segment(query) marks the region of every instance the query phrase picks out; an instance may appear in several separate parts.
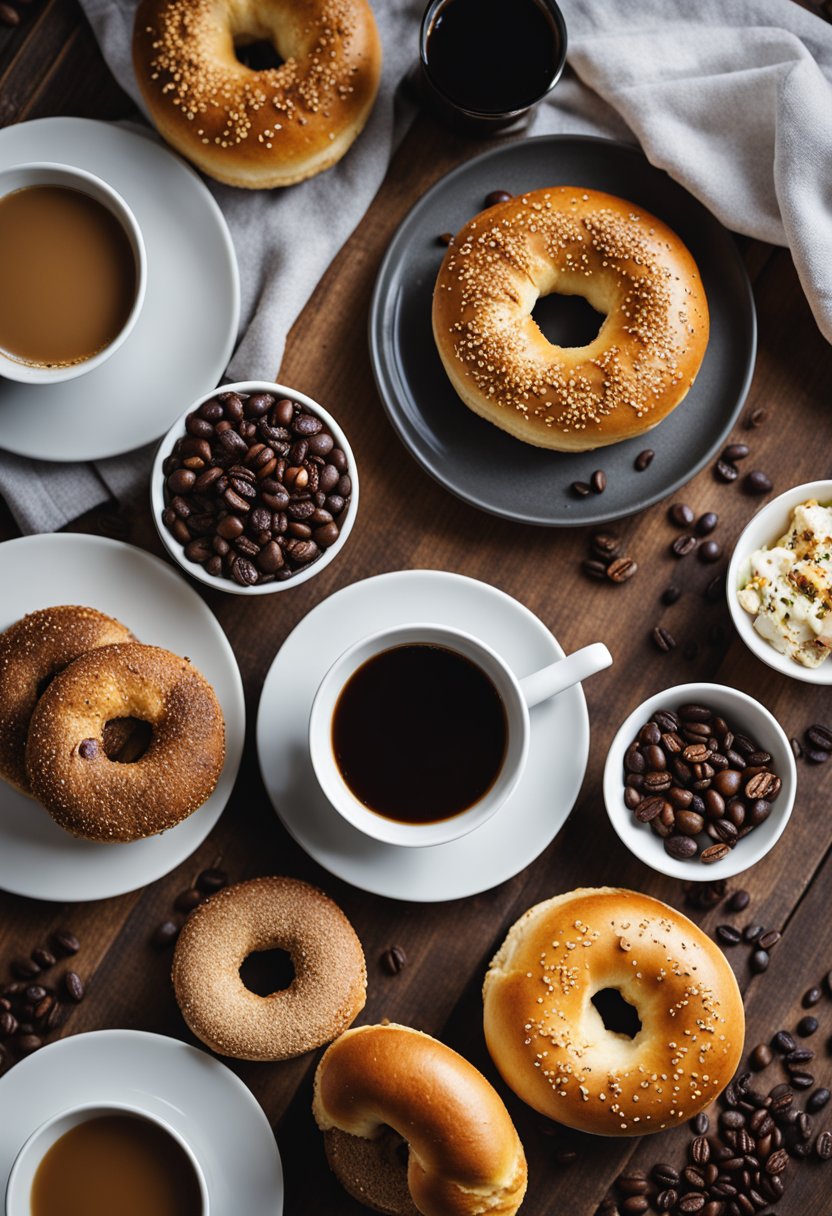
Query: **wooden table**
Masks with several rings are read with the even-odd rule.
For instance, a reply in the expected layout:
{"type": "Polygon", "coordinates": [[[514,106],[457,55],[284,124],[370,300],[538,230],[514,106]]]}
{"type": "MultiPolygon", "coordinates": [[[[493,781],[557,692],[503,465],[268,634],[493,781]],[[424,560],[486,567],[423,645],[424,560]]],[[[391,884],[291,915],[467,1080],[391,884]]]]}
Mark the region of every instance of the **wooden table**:
{"type": "MultiPolygon", "coordinates": [[[[333,591],[366,576],[400,568],[427,567],[456,571],[488,581],[519,598],[553,630],[567,651],[601,637],[614,653],[615,665],[585,686],[593,731],[589,766],[577,806],[555,841],[528,869],[496,889],[467,900],[422,906],[375,898],[334,879],[302,853],[276,819],[259,778],[251,729],[235,794],[216,829],[193,858],[145,890],[100,903],[63,907],[0,894],[0,961],[29,950],[58,926],[69,924],[84,942],[77,964],[90,990],[63,1033],[110,1027],[140,1028],[189,1040],[169,983],[169,955],[153,950],[148,939],[196,873],[218,859],[234,880],[265,872],[298,875],[320,885],[347,911],[365,946],[370,981],[364,1023],[386,1018],[414,1025],[449,1042],[496,1079],[482,1039],[480,989],[485,966],[509,925],[532,903],[580,885],[616,884],[641,890],[683,908],[682,884],[663,879],[628,855],[609,829],[601,798],[601,773],[608,744],[624,715],[647,695],[688,679],[714,679],[748,691],[771,709],[791,737],[816,721],[832,721],[829,692],[779,676],[749,654],[730,626],[725,604],[707,602],[702,591],[716,571],[691,557],[677,565],[667,549],[674,535],[663,503],[617,527],[639,565],[638,576],[620,588],[587,580],[578,569],[590,543],[587,530],[556,531],[514,526],[479,513],[442,490],[408,457],[385,419],[373,384],[365,339],[369,299],[379,261],[400,220],[429,184],[478,149],[420,119],[407,137],[367,218],[333,263],[292,331],[279,378],[333,407],[352,439],[363,478],[359,522],[342,558],[318,578],[289,594],[247,601],[211,593],[205,595],[232,642],[243,674],[252,729],[263,678],[282,640],[302,616],[333,591]],[[410,964],[395,978],[384,973],[379,958],[392,943],[404,947],[410,964]],[[670,630],[680,645],[660,655],[648,637],[657,622],[670,630]],[[671,579],[685,588],[677,605],[662,608],[659,596],[671,579]]],[[[723,920],[762,922],[785,933],[765,976],[751,978],[746,947],[727,952],[746,997],[749,1048],[800,1017],[800,995],[832,966],[832,814],[832,769],[800,763],[797,804],[788,831],[772,855],[730,886],[749,889],[752,905],[744,915],[691,912],[709,933],[723,920]]],[[[769,472],[777,490],[832,473],[832,352],[815,327],[787,252],[744,241],[760,324],[760,351],[745,416],[758,406],[768,410],[763,427],[734,433],[753,448],[748,465],[769,472]]],[[[75,0],[32,0],[18,29],[0,28],[0,122],[5,124],[57,113],[116,119],[133,115],[132,105],[112,80],[75,0]]],[[[577,1161],[559,1166],[550,1127],[501,1087],[527,1150],[531,1180],[524,1214],[590,1214],[625,1164],[680,1159],[689,1135],[683,1130],[645,1141],[576,1139],[577,1161]]],[[[328,1172],[309,1107],[316,1054],[278,1065],[230,1063],[262,1103],[275,1129],[287,1170],[287,1215],[360,1212],[328,1172]]],[[[676,497],[720,516],[718,536],[726,552],[760,502],[715,481],[708,468],[676,497]]],[[[780,1210],[788,1216],[832,1211],[832,1172],[807,1164],[798,1168],[780,1210]]],[[[161,553],[148,513],[128,517],[114,506],[78,520],[76,530],[105,532],[161,553]]],[[[832,1028],[832,999],[821,1003],[816,1076],[829,1085],[832,1066],[826,1047],[832,1028]]],[[[10,516],[4,516],[3,535],[15,535],[10,516]]]]}

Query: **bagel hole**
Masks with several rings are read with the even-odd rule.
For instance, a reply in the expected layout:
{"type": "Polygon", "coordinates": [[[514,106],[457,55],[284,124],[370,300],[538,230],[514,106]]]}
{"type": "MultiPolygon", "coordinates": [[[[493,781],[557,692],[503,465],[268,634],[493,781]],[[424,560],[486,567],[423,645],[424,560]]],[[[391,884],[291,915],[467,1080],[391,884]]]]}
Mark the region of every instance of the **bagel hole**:
{"type": "Polygon", "coordinates": [[[257,995],[265,997],[290,987],[295,978],[295,969],[290,955],[286,951],[279,949],[252,952],[240,966],[239,973],[242,981],[246,988],[257,995]]]}
{"type": "Polygon", "coordinates": [[[108,759],[120,763],[133,763],[142,757],[149,747],[153,733],[152,726],[146,721],[131,717],[113,718],[106,722],[102,734],[104,751],[108,759]]]}
{"type": "Polygon", "coordinates": [[[237,60],[246,67],[254,71],[263,71],[279,68],[285,61],[281,56],[272,42],[268,39],[247,40],[244,36],[234,41],[234,50],[237,60]]]}
{"type": "Polygon", "coordinates": [[[532,311],[532,317],[547,340],[554,345],[566,348],[587,346],[597,337],[606,318],[605,314],[598,312],[583,296],[552,293],[539,298],[532,311]]]}
{"type": "Polygon", "coordinates": [[[624,998],[617,988],[605,988],[595,993],[591,999],[602,1020],[607,1031],[634,1039],[643,1028],[637,1009],[624,998]]]}

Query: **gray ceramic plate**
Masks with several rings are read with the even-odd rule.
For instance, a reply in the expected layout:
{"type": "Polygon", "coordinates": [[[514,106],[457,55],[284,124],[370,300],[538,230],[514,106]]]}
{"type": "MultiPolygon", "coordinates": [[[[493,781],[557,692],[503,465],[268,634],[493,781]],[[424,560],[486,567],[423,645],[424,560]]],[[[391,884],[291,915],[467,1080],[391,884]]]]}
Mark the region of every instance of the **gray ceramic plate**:
{"type": "MultiPolygon", "coordinates": [[[[743,406],[753,371],[756,347],[756,320],[750,284],[735,241],[710,212],[630,145],[589,137],[547,136],[500,146],[458,167],[429,190],[409,213],[391,242],[378,276],[370,313],[370,354],[377,385],[388,416],[405,446],[428,473],[465,502],[502,517],[543,526],[580,526],[618,519],[652,505],[691,479],[718,451],[743,406]],[[697,380],[683,404],[653,430],[636,439],[583,454],[556,453],[525,445],[467,410],[451,387],[436,351],[431,330],[431,293],[444,251],[436,239],[445,231],[455,232],[484,205],[485,196],[494,189],[517,193],[561,183],[604,190],[642,205],[669,224],[687,244],[700,268],[710,308],[710,341],[697,380]],[[578,498],[568,489],[574,480],[585,480],[600,467],[609,479],[604,494],[578,498]],[[656,457],[645,472],[634,471],[635,456],[649,446],[656,457]]],[[[537,305],[533,314],[549,338],[566,346],[588,341],[602,320],[585,303],[551,295],[537,305]]]]}

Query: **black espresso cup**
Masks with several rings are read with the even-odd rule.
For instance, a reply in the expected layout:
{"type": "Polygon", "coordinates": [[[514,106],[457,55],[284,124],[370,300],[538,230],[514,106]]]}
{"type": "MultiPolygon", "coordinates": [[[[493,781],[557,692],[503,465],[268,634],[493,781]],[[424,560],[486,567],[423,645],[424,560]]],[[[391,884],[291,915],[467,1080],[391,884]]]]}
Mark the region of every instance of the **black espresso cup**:
{"type": "Polygon", "coordinates": [[[448,126],[468,134],[487,135],[525,124],[533,107],[556,86],[566,62],[567,36],[564,18],[555,0],[431,0],[425,11],[420,30],[420,86],[423,99],[436,116],[448,126]]]}

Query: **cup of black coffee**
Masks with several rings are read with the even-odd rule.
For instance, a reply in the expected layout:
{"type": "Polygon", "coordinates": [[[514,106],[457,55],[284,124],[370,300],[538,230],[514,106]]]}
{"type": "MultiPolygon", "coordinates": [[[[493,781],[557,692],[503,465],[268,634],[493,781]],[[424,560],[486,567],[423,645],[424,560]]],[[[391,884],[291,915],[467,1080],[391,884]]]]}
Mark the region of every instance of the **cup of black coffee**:
{"type": "Polygon", "coordinates": [[[420,33],[420,92],[428,107],[445,123],[468,134],[486,135],[523,125],[533,107],[558,83],[565,64],[567,42],[566,25],[556,0],[431,0],[424,13],[420,33]]]}
{"type": "Polygon", "coordinates": [[[417,623],[396,627],[364,638],[343,653],[324,676],[312,705],[309,728],[310,757],[321,788],[336,810],[359,831],[386,843],[405,846],[429,846],[453,840],[480,826],[503,805],[514,791],[524,771],[530,740],[530,709],[612,663],[608,649],[601,644],[594,644],[520,680],[497,652],[474,636],[447,626],[417,623]]]}

